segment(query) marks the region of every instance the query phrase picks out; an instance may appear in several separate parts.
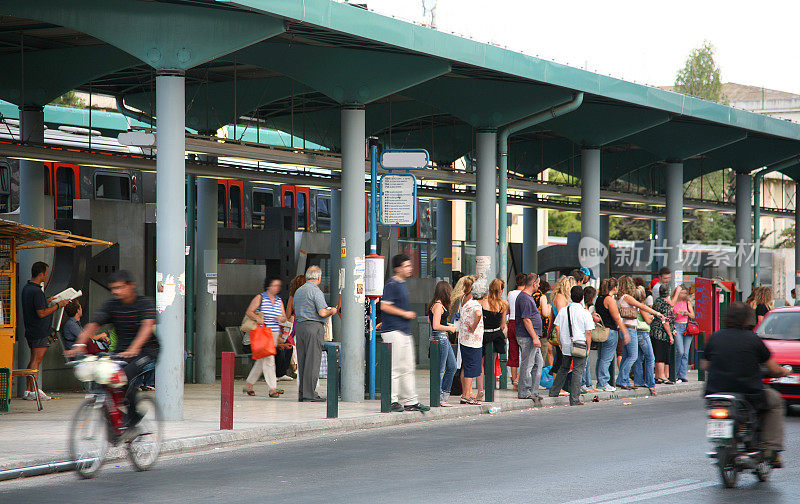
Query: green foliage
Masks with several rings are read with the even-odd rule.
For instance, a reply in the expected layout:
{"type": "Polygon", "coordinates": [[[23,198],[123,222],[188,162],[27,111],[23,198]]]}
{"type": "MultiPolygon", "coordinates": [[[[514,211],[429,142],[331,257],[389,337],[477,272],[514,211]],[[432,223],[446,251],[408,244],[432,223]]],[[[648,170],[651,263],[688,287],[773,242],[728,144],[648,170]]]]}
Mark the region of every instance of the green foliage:
{"type": "Polygon", "coordinates": [[[792,224],[791,226],[785,229],[779,233],[776,242],[776,248],[795,248],[795,240],[796,224],[792,224]]]}
{"type": "Polygon", "coordinates": [[[551,236],[566,237],[568,232],[577,232],[581,231],[581,224],[579,216],[581,214],[574,212],[570,212],[555,210],[548,210],[548,234],[551,236]]]}
{"type": "Polygon", "coordinates": [[[85,101],[78,97],[74,91],[70,91],[59,97],[49,104],[59,106],[80,107],[81,108],[86,107],[85,101]]]}
{"type": "Polygon", "coordinates": [[[704,41],[702,46],[693,50],[686,61],[684,68],[678,71],[674,84],[674,90],[677,92],[719,103],[728,103],[722,92],[722,84],[720,78],[720,69],[714,60],[714,46],[708,41],[704,41]]]}
{"type": "Polygon", "coordinates": [[[640,219],[629,217],[623,217],[611,216],[609,219],[609,238],[619,240],[649,240],[651,231],[650,219],[640,219]]]}
{"type": "Polygon", "coordinates": [[[715,211],[695,211],[694,213],[697,219],[684,224],[684,242],[690,243],[695,242],[707,243],[707,244],[720,242],[728,244],[735,244],[735,223],[733,215],[720,213],[715,211]]]}

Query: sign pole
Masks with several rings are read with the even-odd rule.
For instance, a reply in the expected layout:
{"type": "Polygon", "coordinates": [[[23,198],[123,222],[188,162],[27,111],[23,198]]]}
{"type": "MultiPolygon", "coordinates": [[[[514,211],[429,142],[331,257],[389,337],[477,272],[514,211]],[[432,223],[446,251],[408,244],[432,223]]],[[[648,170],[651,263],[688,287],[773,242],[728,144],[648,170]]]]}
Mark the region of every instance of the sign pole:
{"type": "MultiPolygon", "coordinates": [[[[378,151],[377,145],[374,142],[370,147],[370,163],[371,167],[370,196],[370,255],[377,255],[377,173],[378,151]]],[[[370,350],[368,367],[369,399],[375,399],[375,379],[376,357],[376,298],[370,298],[370,325],[369,346],[370,350]]]]}

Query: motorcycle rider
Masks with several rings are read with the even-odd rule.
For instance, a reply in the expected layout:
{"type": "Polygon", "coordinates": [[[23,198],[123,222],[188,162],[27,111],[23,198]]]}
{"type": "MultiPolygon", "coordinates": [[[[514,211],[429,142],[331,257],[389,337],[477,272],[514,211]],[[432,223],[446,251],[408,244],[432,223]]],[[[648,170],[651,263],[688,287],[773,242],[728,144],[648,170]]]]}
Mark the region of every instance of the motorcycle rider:
{"type": "Polygon", "coordinates": [[[699,364],[701,368],[708,371],[706,386],[706,394],[722,393],[739,393],[759,412],[761,431],[761,447],[768,451],[767,455],[771,458],[773,467],[781,467],[782,462],[778,453],[783,450],[784,424],[784,401],[774,389],[764,386],[762,379],[761,366],[765,366],[771,377],[783,377],[789,375],[790,371],[784,368],[771,358],[771,353],[764,343],[752,330],[756,320],[754,310],[743,302],[732,302],[729,307],[723,322],[724,328],[711,335],[704,349],[704,357],[699,364]]]}

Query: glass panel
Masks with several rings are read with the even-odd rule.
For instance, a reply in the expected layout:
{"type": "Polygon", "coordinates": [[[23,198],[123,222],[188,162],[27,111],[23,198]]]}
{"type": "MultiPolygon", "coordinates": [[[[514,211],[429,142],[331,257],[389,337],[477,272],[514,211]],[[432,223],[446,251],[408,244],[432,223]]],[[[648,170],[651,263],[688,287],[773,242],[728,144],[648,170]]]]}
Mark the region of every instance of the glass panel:
{"type": "Polygon", "coordinates": [[[233,228],[241,228],[241,187],[234,185],[230,185],[230,208],[231,216],[230,223],[233,228]]]}
{"type": "Polygon", "coordinates": [[[330,231],[331,223],[330,197],[317,197],[317,231],[321,232],[324,231],[330,231]]]}
{"type": "Polygon", "coordinates": [[[224,184],[218,184],[218,219],[217,221],[218,227],[226,227],[227,201],[226,189],[224,184]]]}
{"type": "Polygon", "coordinates": [[[254,229],[264,229],[266,224],[266,208],[272,207],[274,204],[274,195],[270,192],[265,190],[253,189],[252,206],[252,223],[254,229]]]}
{"type": "Polygon", "coordinates": [[[126,175],[121,175],[102,173],[95,173],[95,198],[100,199],[106,199],[130,201],[130,178],[126,175]]]}
{"type": "Polygon", "coordinates": [[[287,192],[284,194],[283,201],[283,207],[290,208],[294,208],[294,194],[291,192],[287,192]]]}
{"type": "Polygon", "coordinates": [[[56,213],[56,218],[72,218],[73,214],[73,199],[75,195],[74,178],[74,172],[72,168],[67,166],[59,166],[56,171],[56,200],[57,204],[56,213]]]}
{"type": "Polygon", "coordinates": [[[307,216],[307,212],[306,197],[305,193],[300,193],[300,191],[297,195],[297,207],[298,217],[297,230],[300,231],[306,230],[307,216]]]}

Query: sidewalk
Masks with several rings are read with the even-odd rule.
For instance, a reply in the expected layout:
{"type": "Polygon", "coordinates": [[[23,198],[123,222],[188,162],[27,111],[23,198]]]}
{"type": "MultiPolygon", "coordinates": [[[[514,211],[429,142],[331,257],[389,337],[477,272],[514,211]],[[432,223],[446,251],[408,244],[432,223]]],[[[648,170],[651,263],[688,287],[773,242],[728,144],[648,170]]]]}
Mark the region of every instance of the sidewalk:
{"type": "MultiPolygon", "coordinates": [[[[380,400],[357,403],[339,403],[339,419],[326,419],[326,403],[297,402],[296,381],[278,382],[287,391],[280,399],[266,398],[266,386],[262,380],[255,387],[257,396],[252,397],[242,394],[243,381],[237,380],[234,386],[234,430],[219,431],[220,384],[207,385],[189,384],[185,385],[184,420],[165,422],[165,442],[163,453],[188,451],[217,446],[259,442],[303,436],[348,432],[362,429],[487,413],[490,407],[497,407],[502,411],[532,409],[532,401],[517,399],[514,390],[495,390],[495,401],[478,406],[458,405],[458,397],[453,398],[454,408],[433,408],[430,412],[380,413],[380,400]]],[[[1,470],[66,461],[68,428],[73,415],[85,394],[77,393],[54,394],[54,399],[43,403],[44,411],[36,412],[36,401],[12,400],[10,413],[0,416],[0,445],[2,449],[1,470]]],[[[689,383],[657,386],[658,394],[664,394],[702,390],[703,383],[697,381],[696,372],[690,372],[689,383]]],[[[584,403],[596,396],[601,400],[650,396],[646,388],[632,391],[600,392],[583,395],[584,403]]],[[[416,379],[421,402],[428,403],[429,390],[428,370],[418,370],[416,379]]],[[[568,397],[548,398],[543,390],[544,408],[568,404],[568,397]]],[[[110,458],[124,457],[123,451],[119,448],[109,451],[110,458]]],[[[321,379],[318,390],[324,397],[326,390],[326,381],[321,379]]]]}

